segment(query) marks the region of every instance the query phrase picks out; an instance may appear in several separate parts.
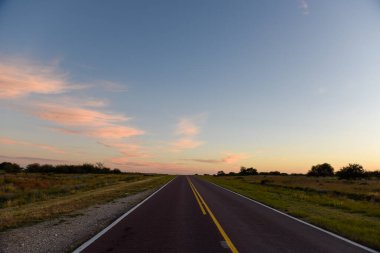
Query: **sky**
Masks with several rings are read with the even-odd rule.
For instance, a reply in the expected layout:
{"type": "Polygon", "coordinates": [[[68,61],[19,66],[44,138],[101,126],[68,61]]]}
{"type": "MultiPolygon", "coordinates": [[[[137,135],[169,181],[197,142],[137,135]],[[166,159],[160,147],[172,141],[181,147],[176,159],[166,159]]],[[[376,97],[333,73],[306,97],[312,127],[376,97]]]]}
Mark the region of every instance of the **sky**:
{"type": "Polygon", "coordinates": [[[55,164],[103,163],[108,167],[131,171],[182,174],[238,171],[241,166],[254,167],[261,171],[278,171],[292,173],[305,173],[315,164],[328,162],[338,169],[350,163],[358,163],[368,170],[380,169],[380,2],[375,0],[282,0],[233,1],[229,0],[175,1],[140,0],[130,1],[119,0],[15,1],[0,0],[0,160],[16,162],[23,165],[33,162],[55,164]]]}

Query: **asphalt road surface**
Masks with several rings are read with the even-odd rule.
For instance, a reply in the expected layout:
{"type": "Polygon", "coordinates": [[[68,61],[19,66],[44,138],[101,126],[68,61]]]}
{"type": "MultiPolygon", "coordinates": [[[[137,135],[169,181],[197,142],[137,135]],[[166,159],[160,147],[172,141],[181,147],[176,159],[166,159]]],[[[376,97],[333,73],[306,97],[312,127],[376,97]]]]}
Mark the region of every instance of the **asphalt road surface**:
{"type": "Polygon", "coordinates": [[[179,176],[98,238],[81,251],[86,253],[95,252],[321,252],[325,253],[330,252],[368,252],[367,250],[295,220],[219,187],[195,177],[179,176]]]}

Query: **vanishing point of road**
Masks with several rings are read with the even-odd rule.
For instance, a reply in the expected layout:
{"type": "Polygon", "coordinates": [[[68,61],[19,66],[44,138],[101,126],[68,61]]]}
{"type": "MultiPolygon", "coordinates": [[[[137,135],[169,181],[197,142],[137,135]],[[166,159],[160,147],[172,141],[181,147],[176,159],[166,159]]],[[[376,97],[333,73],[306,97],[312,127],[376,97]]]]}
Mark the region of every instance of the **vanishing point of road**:
{"type": "Polygon", "coordinates": [[[100,234],[77,249],[76,252],[90,253],[111,252],[229,252],[340,252],[346,253],[357,252],[371,252],[371,250],[346,240],[337,237],[284,215],[260,204],[238,195],[194,176],[178,176],[114,225],[107,228],[100,234]]]}

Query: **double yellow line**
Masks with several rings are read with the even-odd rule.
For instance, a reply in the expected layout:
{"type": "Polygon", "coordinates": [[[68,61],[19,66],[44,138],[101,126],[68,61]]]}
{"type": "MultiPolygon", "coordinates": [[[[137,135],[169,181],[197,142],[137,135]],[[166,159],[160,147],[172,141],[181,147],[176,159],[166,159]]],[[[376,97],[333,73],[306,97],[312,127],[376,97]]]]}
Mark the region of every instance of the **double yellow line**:
{"type": "Polygon", "coordinates": [[[192,190],[199,205],[203,215],[207,215],[206,210],[210,216],[219,231],[221,235],[224,239],[232,252],[234,253],[238,253],[238,251],[224,230],[208,206],[205,201],[189,178],[188,176],[187,179],[192,190]]]}

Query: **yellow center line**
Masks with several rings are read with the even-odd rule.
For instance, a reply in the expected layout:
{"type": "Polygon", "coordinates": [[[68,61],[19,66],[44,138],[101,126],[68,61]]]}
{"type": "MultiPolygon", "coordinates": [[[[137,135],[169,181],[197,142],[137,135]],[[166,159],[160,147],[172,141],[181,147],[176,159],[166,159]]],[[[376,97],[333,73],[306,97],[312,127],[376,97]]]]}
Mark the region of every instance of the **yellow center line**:
{"type": "Polygon", "coordinates": [[[206,203],[203,198],[198,191],[189,178],[188,179],[188,180],[190,184],[194,189],[199,198],[205,207],[206,209],[220,233],[226,242],[230,249],[233,253],[238,253],[238,251],[222,227],[214,215],[211,210],[206,203]]]}
{"type": "Polygon", "coordinates": [[[203,214],[204,215],[206,215],[207,214],[200,200],[193,187],[193,186],[190,181],[188,177],[187,179],[188,181],[191,189],[196,199],[196,200],[198,203],[203,214]]]}

